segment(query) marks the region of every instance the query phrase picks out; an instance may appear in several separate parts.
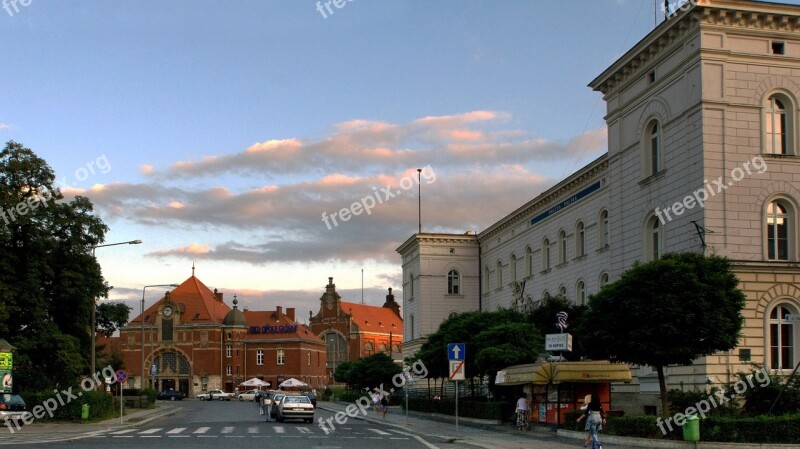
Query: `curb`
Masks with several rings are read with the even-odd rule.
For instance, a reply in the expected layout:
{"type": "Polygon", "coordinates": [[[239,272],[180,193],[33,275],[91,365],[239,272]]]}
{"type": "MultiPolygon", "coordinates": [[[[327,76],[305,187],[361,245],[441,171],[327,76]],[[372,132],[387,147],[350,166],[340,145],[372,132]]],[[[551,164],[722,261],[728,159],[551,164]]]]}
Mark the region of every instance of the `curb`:
{"type": "MultiPolygon", "coordinates": [[[[696,443],[677,440],[664,440],[614,436],[610,435],[604,435],[601,439],[603,443],[607,443],[644,448],[671,449],[782,449],[800,449],[800,444],[776,444],[754,443],[707,442],[701,441],[696,443]]],[[[558,429],[557,434],[560,437],[582,440],[585,436],[585,432],[558,429]]]]}

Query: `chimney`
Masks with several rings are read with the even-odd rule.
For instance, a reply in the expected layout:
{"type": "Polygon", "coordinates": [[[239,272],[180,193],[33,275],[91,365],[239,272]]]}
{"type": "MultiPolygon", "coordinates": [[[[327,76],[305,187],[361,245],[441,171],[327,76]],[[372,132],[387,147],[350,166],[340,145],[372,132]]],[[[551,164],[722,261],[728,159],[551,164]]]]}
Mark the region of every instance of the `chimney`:
{"type": "Polygon", "coordinates": [[[224,293],[220,292],[215,288],[213,293],[214,297],[217,301],[223,302],[223,299],[224,293]]]}
{"type": "Polygon", "coordinates": [[[335,285],[333,282],[333,277],[329,277],[329,282],[327,286],[326,287],[326,293],[335,293],[335,285]]]}
{"type": "Polygon", "coordinates": [[[388,294],[386,297],[386,301],[382,307],[391,309],[397,316],[402,318],[400,311],[399,304],[395,301],[394,296],[392,293],[392,288],[388,288],[388,294]]]}
{"type": "Polygon", "coordinates": [[[279,320],[282,314],[282,308],[281,306],[277,306],[276,309],[276,318],[279,320]]]}
{"type": "Polygon", "coordinates": [[[295,321],[295,308],[287,308],[286,310],[286,314],[289,319],[294,322],[295,321]]]}

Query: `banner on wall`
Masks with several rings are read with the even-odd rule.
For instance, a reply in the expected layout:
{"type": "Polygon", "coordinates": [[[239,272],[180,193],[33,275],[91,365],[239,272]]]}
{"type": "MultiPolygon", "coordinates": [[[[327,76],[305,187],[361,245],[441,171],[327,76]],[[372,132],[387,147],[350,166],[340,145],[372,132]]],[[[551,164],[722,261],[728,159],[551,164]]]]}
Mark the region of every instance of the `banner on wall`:
{"type": "Polygon", "coordinates": [[[2,383],[0,383],[0,390],[4,393],[11,393],[13,388],[13,364],[12,353],[8,352],[0,352],[0,379],[2,379],[2,383]]]}

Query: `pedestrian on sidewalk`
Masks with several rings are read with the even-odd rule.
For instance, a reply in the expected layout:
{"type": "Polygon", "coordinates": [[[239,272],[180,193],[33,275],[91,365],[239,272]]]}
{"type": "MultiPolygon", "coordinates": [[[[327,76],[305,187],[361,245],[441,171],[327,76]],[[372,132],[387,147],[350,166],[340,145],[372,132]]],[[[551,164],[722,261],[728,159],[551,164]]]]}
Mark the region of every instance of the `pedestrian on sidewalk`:
{"type": "Polygon", "coordinates": [[[385,396],[381,398],[380,402],[383,418],[384,419],[385,419],[388,409],[389,403],[388,399],[385,396]]]}
{"type": "Polygon", "coordinates": [[[523,392],[517,402],[516,408],[517,418],[517,426],[519,430],[527,430],[528,424],[528,414],[530,408],[528,402],[527,395],[523,392]]]}
{"type": "Polygon", "coordinates": [[[606,423],[606,414],[602,407],[599,399],[599,395],[592,393],[592,397],[587,408],[585,413],[578,418],[578,422],[585,418],[589,427],[589,431],[591,436],[591,449],[602,449],[602,444],[599,439],[599,432],[604,424],[606,423]]]}
{"type": "MultiPolygon", "coordinates": [[[[586,448],[590,444],[591,438],[588,419],[586,423],[584,429],[586,433],[583,447],[586,448]]],[[[585,413],[591,400],[592,394],[586,394],[583,400],[583,403],[579,409],[585,413]]]]}
{"type": "Polygon", "coordinates": [[[271,413],[271,399],[273,395],[272,391],[261,396],[261,414],[266,416],[265,422],[272,422],[271,413]]]}
{"type": "Polygon", "coordinates": [[[376,414],[378,413],[378,409],[380,405],[380,403],[381,395],[377,392],[373,392],[371,399],[373,410],[376,414]]]}

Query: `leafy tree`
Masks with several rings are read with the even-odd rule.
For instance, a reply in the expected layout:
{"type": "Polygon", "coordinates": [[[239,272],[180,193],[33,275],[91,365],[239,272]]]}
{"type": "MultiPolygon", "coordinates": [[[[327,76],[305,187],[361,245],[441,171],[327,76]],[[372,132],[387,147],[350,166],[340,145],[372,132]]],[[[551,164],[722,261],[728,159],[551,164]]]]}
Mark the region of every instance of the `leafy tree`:
{"type": "Polygon", "coordinates": [[[356,390],[373,389],[383,384],[383,390],[388,391],[392,386],[392,377],[401,372],[402,368],[395,363],[392,358],[383,353],[378,353],[367,357],[352,361],[346,362],[339,366],[334,373],[335,380],[347,383],[348,387],[356,390]]]}
{"type": "Polygon", "coordinates": [[[573,334],[573,350],[569,353],[562,354],[565,358],[578,359],[586,353],[582,329],[588,307],[585,305],[575,305],[562,295],[552,297],[548,297],[542,300],[537,307],[530,312],[529,319],[534,325],[541,333],[543,339],[546,334],[560,333],[560,329],[556,328],[557,318],[557,312],[568,312],[568,328],[564,331],[573,334]]]}
{"type": "Polygon", "coordinates": [[[644,264],[637,263],[616,282],[606,286],[590,298],[586,321],[582,332],[587,338],[588,350],[599,358],[608,358],[615,361],[654,366],[658,374],[662,403],[662,413],[667,415],[669,408],[663,367],[670,365],[689,365],[697,358],[732,349],[736,346],[743,323],[741,311],[745,303],[744,293],[737,288],[738,282],[728,259],[717,256],[707,257],[692,253],[668,254],[661,258],[644,264]]]}
{"type": "Polygon", "coordinates": [[[101,303],[96,305],[96,315],[95,320],[98,332],[107,337],[113,335],[116,330],[126,324],[129,318],[129,313],[132,309],[124,303],[101,303]]]}
{"type": "Polygon", "coordinates": [[[106,296],[109,288],[102,277],[99,266],[89,250],[102,242],[108,227],[93,214],[93,206],[87,198],[79,196],[67,203],[55,185],[55,174],[45,161],[17,142],[10,141],[0,153],[0,305],[0,336],[18,348],[15,355],[16,384],[22,389],[43,389],[58,384],[63,386],[74,382],[85,369],[90,351],[90,312],[94,298],[106,296]]]}
{"type": "Polygon", "coordinates": [[[544,339],[538,331],[530,324],[526,322],[511,322],[497,324],[476,334],[474,339],[482,344],[475,357],[476,366],[479,372],[488,374],[490,390],[494,387],[495,381],[494,373],[509,366],[526,363],[530,363],[535,360],[537,354],[544,348],[544,339]]]}

